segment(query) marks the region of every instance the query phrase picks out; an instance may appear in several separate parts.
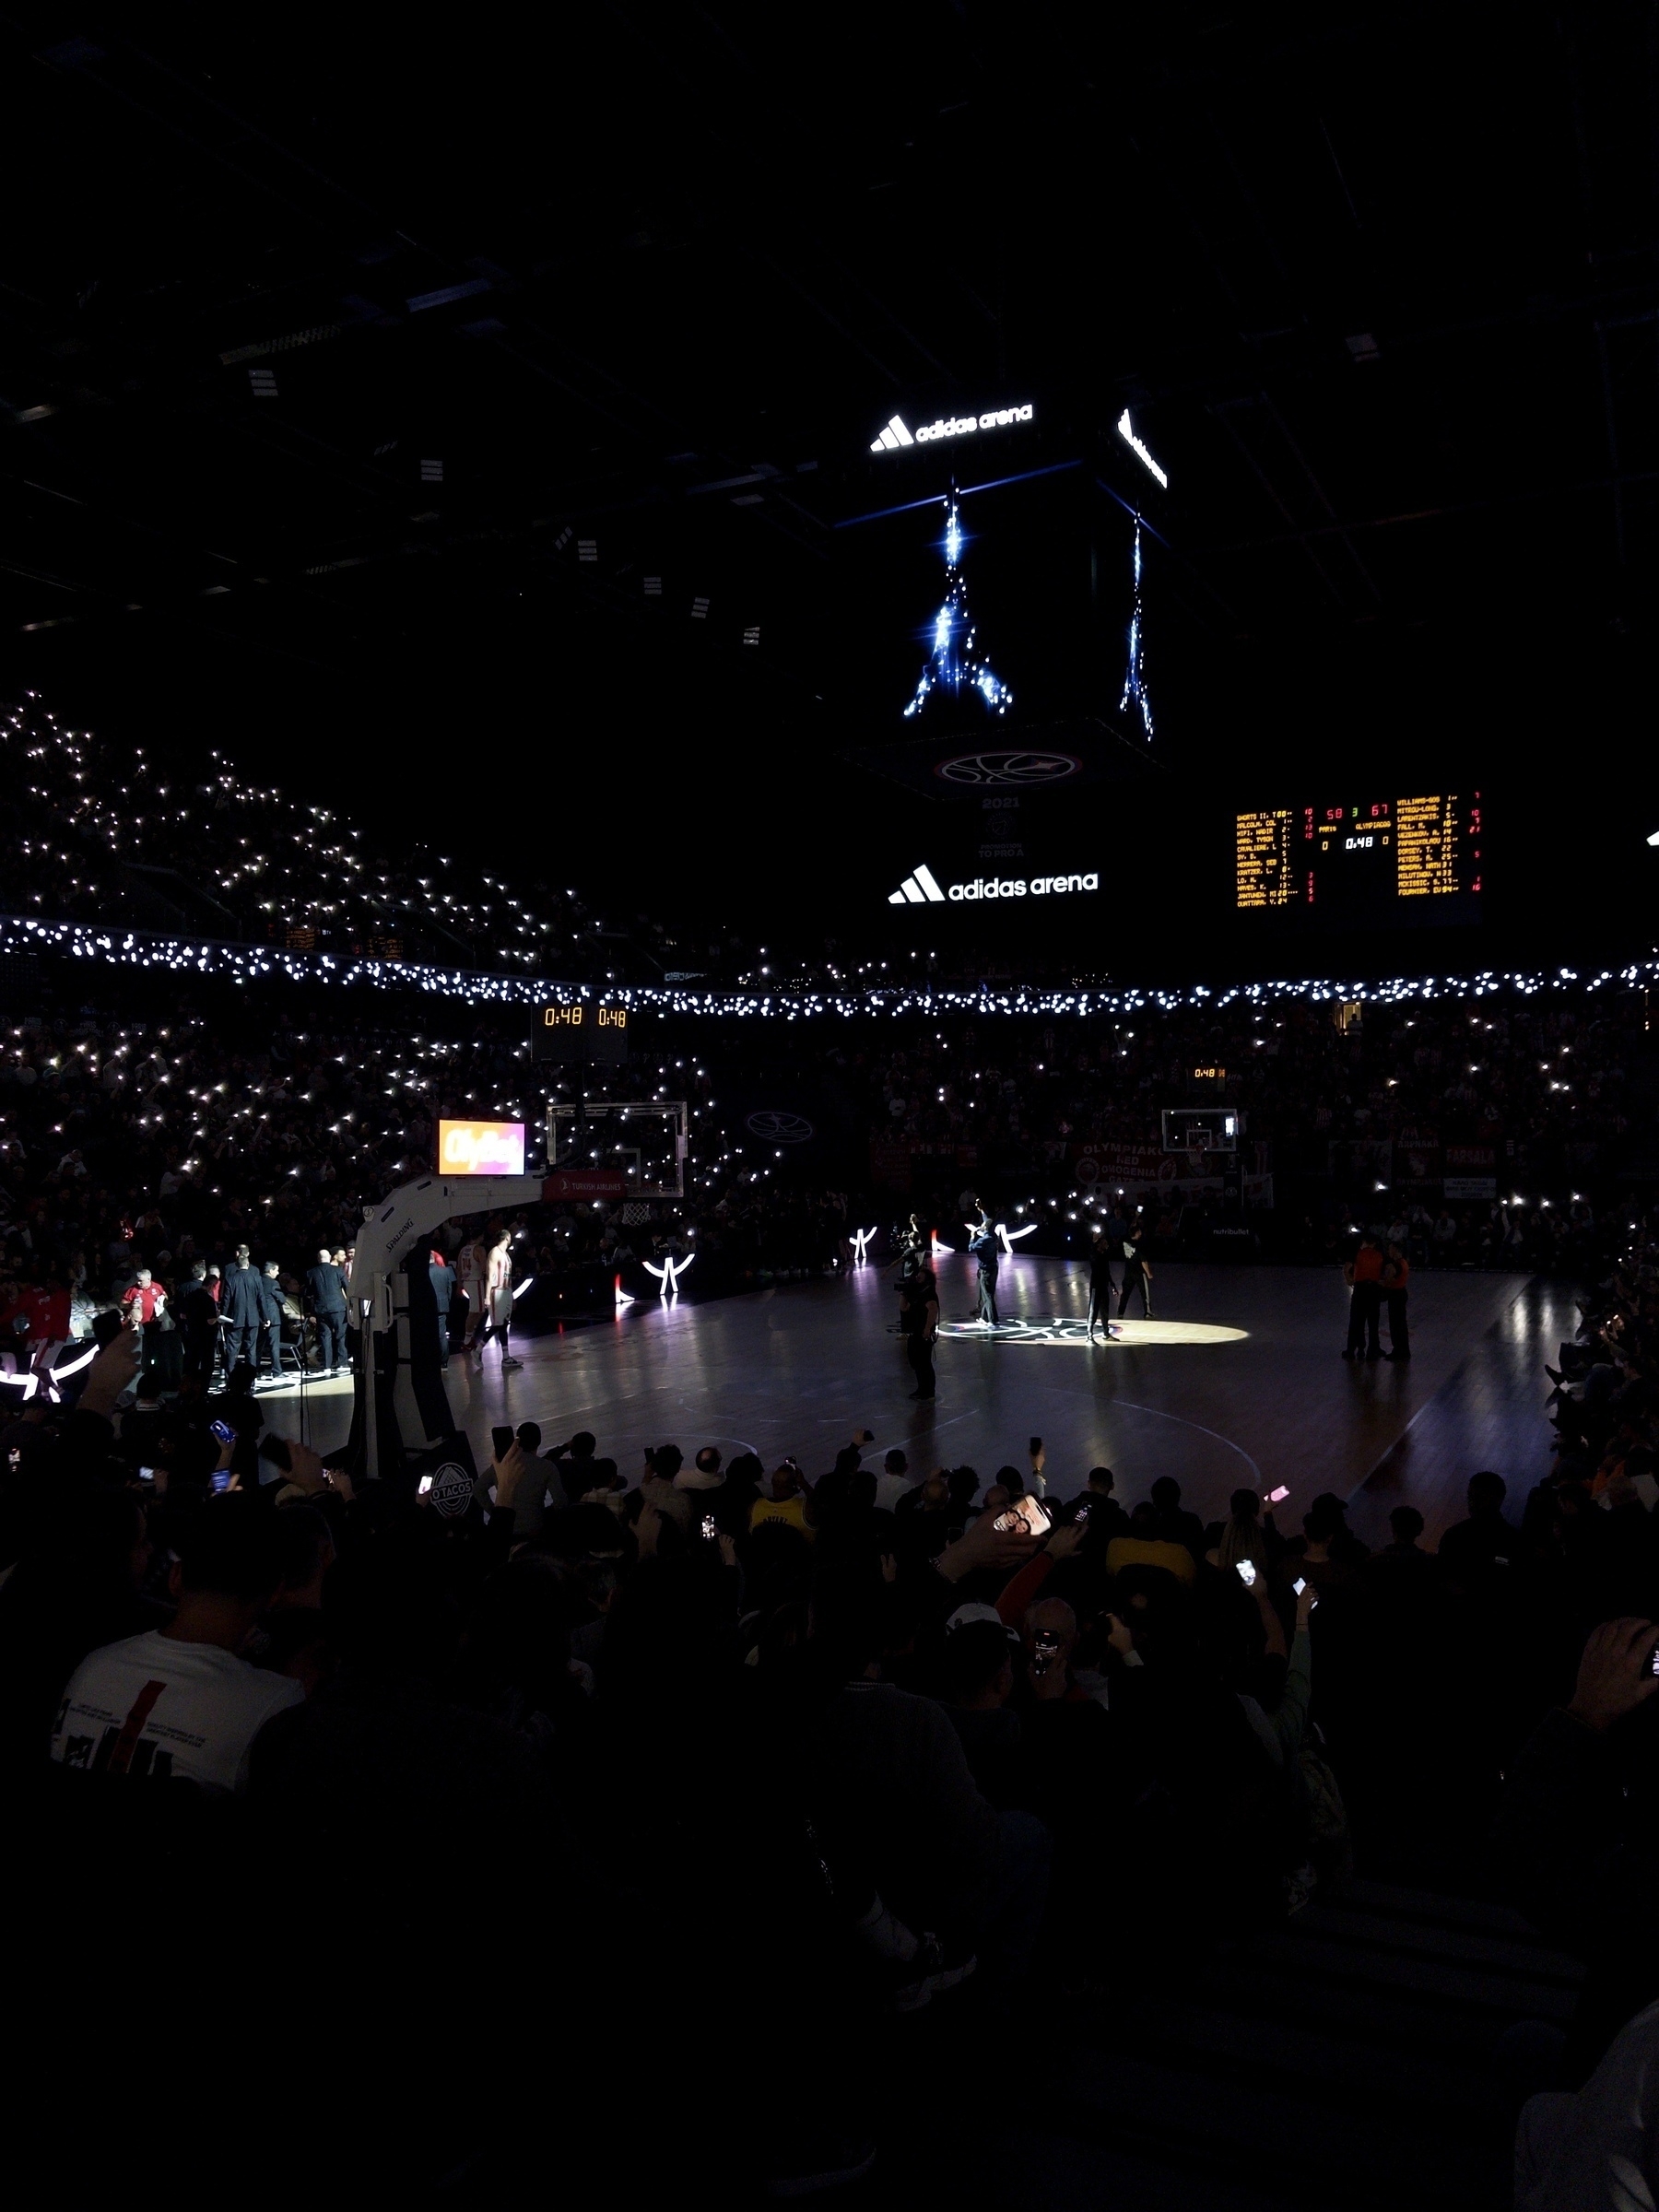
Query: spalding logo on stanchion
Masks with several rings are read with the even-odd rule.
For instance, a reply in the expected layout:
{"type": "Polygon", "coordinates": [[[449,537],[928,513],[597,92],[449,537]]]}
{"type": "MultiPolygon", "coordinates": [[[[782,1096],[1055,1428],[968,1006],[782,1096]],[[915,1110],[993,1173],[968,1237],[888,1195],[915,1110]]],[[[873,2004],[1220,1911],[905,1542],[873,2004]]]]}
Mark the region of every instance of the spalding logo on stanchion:
{"type": "Polygon", "coordinates": [[[462,1465],[451,1460],[441,1465],[435,1472],[429,1495],[431,1506],[443,1517],[458,1517],[468,1510],[473,1495],[473,1478],[462,1465]]]}

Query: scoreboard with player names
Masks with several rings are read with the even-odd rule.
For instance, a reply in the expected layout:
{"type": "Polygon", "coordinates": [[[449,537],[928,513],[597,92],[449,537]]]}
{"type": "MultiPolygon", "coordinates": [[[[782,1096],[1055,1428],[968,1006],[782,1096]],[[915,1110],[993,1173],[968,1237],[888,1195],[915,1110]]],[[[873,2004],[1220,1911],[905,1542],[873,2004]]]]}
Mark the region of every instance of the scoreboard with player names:
{"type": "Polygon", "coordinates": [[[1240,813],[1235,816],[1235,907],[1241,913],[1298,919],[1342,928],[1478,921],[1483,866],[1482,797],[1478,791],[1341,802],[1312,802],[1240,813]]]}

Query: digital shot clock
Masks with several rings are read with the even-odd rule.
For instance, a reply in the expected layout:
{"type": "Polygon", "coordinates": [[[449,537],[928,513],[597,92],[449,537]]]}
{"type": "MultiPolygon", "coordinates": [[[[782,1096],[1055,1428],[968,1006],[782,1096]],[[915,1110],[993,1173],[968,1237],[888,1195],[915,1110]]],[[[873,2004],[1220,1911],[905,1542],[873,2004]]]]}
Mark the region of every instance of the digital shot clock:
{"type": "Polygon", "coordinates": [[[579,1002],[547,1004],[537,1009],[533,1034],[533,1060],[550,1063],[622,1065],[628,1060],[631,1012],[627,1006],[579,1002]]]}

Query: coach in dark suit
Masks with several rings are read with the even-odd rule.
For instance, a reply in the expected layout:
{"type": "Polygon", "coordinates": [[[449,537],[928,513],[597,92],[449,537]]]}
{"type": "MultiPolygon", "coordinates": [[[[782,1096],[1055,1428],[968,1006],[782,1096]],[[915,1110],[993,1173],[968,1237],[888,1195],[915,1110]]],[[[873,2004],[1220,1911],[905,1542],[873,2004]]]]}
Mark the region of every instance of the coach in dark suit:
{"type": "Polygon", "coordinates": [[[328,1250],[320,1250],[315,1264],[306,1271],[304,1281],[306,1296],[316,1323],[319,1371],[333,1374],[348,1366],[346,1335],[347,1309],[343,1271],[334,1264],[328,1250]]]}
{"type": "Polygon", "coordinates": [[[197,1261],[178,1300],[176,1317],[183,1340],[183,1379],[198,1385],[206,1385],[211,1378],[219,1312],[208,1282],[206,1264],[197,1261]]]}
{"type": "Polygon", "coordinates": [[[272,1381],[281,1382],[283,1376],[281,1355],[282,1342],[282,1326],[286,1311],[279,1277],[279,1263],[268,1260],[260,1280],[264,1324],[267,1331],[272,1381]]]}
{"type": "Polygon", "coordinates": [[[451,1347],[451,1329],[450,1315],[456,1285],[456,1272],[440,1247],[433,1247],[429,1253],[429,1277],[438,1312],[438,1334],[442,1354],[442,1364],[447,1368],[451,1347]]]}
{"type": "Polygon", "coordinates": [[[224,1271],[219,1306],[220,1314],[228,1324],[225,1350],[227,1376],[233,1376],[243,1363],[256,1371],[260,1326],[265,1316],[261,1274],[251,1265],[248,1247],[238,1246],[232,1264],[224,1271]]]}

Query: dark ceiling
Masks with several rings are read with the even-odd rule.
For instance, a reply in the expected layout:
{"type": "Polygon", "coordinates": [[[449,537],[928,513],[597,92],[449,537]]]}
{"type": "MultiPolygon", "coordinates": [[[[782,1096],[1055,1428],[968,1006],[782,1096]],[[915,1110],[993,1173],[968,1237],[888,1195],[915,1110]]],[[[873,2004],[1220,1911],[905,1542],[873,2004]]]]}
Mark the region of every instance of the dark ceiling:
{"type": "Polygon", "coordinates": [[[368,9],[13,10],[1,20],[13,218],[4,259],[2,677],[182,755],[217,742],[260,779],[381,804],[389,820],[601,882],[700,858],[706,896],[789,894],[771,863],[784,833],[796,888],[832,886],[866,780],[844,750],[898,732],[936,574],[929,514],[840,526],[942,488],[945,449],[871,455],[882,421],[1030,401],[1036,419],[974,449],[991,477],[1056,472],[982,499],[986,633],[1044,711],[1111,713],[1122,681],[1130,501],[1148,518],[1147,665],[1165,761],[1219,785],[1297,777],[1316,761],[1441,760],[1543,797],[1612,775],[1640,811],[1652,795],[1652,590],[1659,545],[1659,8],[1610,0],[1592,7],[843,8],[818,18],[758,6],[500,11],[391,20],[368,9]],[[1124,406],[1171,479],[1160,494],[1112,430],[1124,406]]]}

